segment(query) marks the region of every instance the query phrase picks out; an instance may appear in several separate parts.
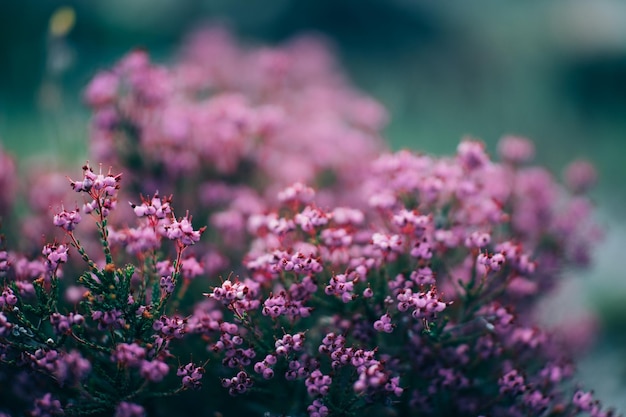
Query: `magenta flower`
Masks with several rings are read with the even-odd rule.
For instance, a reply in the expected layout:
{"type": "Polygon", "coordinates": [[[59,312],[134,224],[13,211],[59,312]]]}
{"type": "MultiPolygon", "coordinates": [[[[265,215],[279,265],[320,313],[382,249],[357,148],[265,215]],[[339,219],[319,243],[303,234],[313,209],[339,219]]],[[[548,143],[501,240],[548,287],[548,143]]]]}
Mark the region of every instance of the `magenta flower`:
{"type": "Polygon", "coordinates": [[[191,223],[191,219],[188,215],[178,221],[174,219],[168,224],[164,226],[164,234],[168,239],[177,241],[180,245],[184,247],[193,245],[199,241],[202,234],[206,228],[205,226],[198,230],[194,230],[191,223]]]}
{"type": "Polygon", "coordinates": [[[75,229],[75,228],[81,220],[81,217],[79,213],[79,208],[69,212],[65,210],[55,215],[53,219],[53,224],[67,231],[71,231],[75,229]]]}

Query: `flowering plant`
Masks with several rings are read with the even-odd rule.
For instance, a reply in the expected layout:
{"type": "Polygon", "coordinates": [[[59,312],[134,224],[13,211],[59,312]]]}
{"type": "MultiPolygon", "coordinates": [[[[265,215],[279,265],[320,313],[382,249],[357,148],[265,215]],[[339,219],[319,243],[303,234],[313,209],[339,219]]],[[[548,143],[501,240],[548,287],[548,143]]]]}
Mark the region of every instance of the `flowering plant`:
{"type": "Polygon", "coordinates": [[[88,197],[82,211],[94,217],[100,235],[105,264],[99,267],[85,250],[74,232],[81,219],[78,209],[71,211],[64,210],[54,216],[53,223],[65,231],[68,243],[51,243],[43,248],[41,261],[32,261],[24,270],[15,254],[1,252],[4,288],[0,302],[3,311],[0,315],[3,365],[23,376],[33,374],[29,384],[29,396],[40,390],[50,390],[34,401],[33,415],[83,415],[103,413],[115,409],[117,415],[140,415],[144,409],[136,403],[155,396],[172,395],[185,389],[199,387],[203,369],[193,363],[180,366],[177,375],[182,377],[182,383],[173,390],[154,389],[153,385],[161,382],[170,371],[171,363],[170,342],[182,339],[184,323],[181,318],[166,315],[167,306],[177,281],[189,278],[189,271],[183,265],[182,255],[186,248],[198,241],[203,230],[193,230],[188,217],[176,220],[167,200],[154,199],[136,207],[146,239],[145,246],[137,254],[139,262],[120,265],[114,261],[107,218],[116,205],[121,175],[97,174],[86,164],[83,180],[70,182],[73,190],[88,197]],[[64,304],[60,294],[63,263],[67,263],[70,246],[75,248],[87,267],[75,281],[85,288],[84,294],[78,295],[72,308],[64,304]],[[175,260],[172,265],[157,267],[157,254],[164,238],[174,242],[175,260]],[[28,279],[28,269],[38,269],[40,276],[30,283],[28,279]]]}
{"type": "Polygon", "coordinates": [[[123,169],[124,174],[95,172],[87,163],[81,180],[70,180],[69,190],[85,197],[83,208],[61,209],[47,220],[63,233],[35,259],[17,251],[0,250],[2,284],[0,302],[0,381],[12,387],[0,392],[5,413],[40,415],[114,415],[118,417],[220,413],[224,415],[369,415],[472,416],[613,415],[580,386],[572,386],[574,340],[569,334],[542,330],[534,314],[537,299],[556,285],[565,267],[586,264],[598,231],[590,219],[591,205],[583,194],[596,179],[592,166],[582,161],[569,166],[564,188],[545,169],[528,165],[535,151],[530,141],[509,135],[499,143],[500,163],[492,160],[479,140],[463,139],[453,157],[438,158],[413,152],[382,153],[375,131],[380,127],[382,111],[372,101],[359,97],[328,72],[327,56],[309,42],[291,50],[241,53],[219,33],[192,39],[183,63],[171,70],[150,65],[144,53],[133,52],[112,71],[99,74],[87,89],[87,100],[95,109],[93,146],[96,156],[123,169]],[[266,72],[235,77],[231,70],[243,62],[259,64],[266,72]],[[194,228],[191,215],[174,216],[182,208],[209,220],[209,227],[194,228]],[[346,159],[341,146],[363,151],[346,159]],[[314,50],[312,68],[299,62],[314,50]],[[210,44],[212,60],[198,52],[210,44]],[[328,112],[323,106],[339,102],[341,108],[328,112]],[[214,62],[231,63],[228,72],[214,62]],[[143,197],[122,197],[139,191],[143,197]],[[318,137],[332,138],[320,146],[318,137]],[[177,395],[186,402],[167,401],[177,395]],[[123,194],[126,179],[131,193],[123,194]]]}

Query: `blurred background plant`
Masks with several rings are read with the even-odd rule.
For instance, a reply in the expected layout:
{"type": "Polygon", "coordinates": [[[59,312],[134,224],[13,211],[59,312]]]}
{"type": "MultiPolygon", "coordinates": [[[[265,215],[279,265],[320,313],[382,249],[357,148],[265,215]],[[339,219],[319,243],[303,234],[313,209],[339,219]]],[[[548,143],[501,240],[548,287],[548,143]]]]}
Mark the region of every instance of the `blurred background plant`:
{"type": "Polygon", "coordinates": [[[138,0],[46,1],[0,2],[0,125],[0,140],[4,148],[18,157],[21,173],[41,163],[51,166],[85,160],[89,111],[82,103],[80,92],[98,69],[108,67],[130,49],[142,45],[157,61],[166,59],[191,27],[207,20],[222,21],[250,43],[275,43],[307,30],[323,34],[333,44],[348,75],[358,87],[383,102],[392,118],[385,133],[393,148],[409,147],[439,154],[453,152],[460,137],[468,133],[485,141],[492,150],[501,135],[511,133],[530,137],[536,142],[538,162],[558,173],[571,160],[581,156],[596,163],[601,180],[593,195],[599,207],[600,222],[607,227],[605,240],[596,250],[593,268],[573,279],[560,293],[560,310],[545,309],[550,322],[572,317],[586,320],[588,309],[599,312],[603,331],[593,350],[581,366],[582,378],[608,403],[626,410],[626,401],[621,394],[626,384],[626,367],[615,367],[626,354],[624,334],[626,285],[618,260],[626,237],[626,222],[622,215],[626,192],[622,184],[626,176],[623,154],[626,141],[626,3],[616,1],[533,1],[520,3],[488,1],[460,2],[421,2],[402,0],[299,0],[244,1],[240,0],[138,0]]]}

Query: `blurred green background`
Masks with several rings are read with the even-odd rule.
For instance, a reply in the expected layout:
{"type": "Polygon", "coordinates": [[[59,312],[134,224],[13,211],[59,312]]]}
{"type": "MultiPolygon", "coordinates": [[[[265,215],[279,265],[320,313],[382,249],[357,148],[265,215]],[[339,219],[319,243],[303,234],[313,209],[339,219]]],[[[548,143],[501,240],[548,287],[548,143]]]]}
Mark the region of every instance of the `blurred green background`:
{"type": "Polygon", "coordinates": [[[251,43],[277,43],[303,31],[319,32],[331,41],[347,74],[357,86],[384,103],[392,117],[385,134],[394,148],[407,147],[438,154],[451,154],[464,134],[483,139],[493,152],[498,137],[510,133],[531,137],[537,145],[537,161],[558,174],[569,160],[585,156],[597,165],[601,181],[593,197],[598,206],[598,219],[606,230],[606,239],[597,249],[593,268],[575,275],[558,295],[545,301],[547,317],[582,317],[586,308],[599,312],[604,327],[592,353],[581,362],[581,379],[605,401],[626,411],[626,278],[619,260],[626,245],[626,220],[622,213],[626,202],[626,164],[623,156],[626,151],[626,2],[603,0],[450,1],[382,0],[34,0],[0,1],[0,140],[4,148],[19,157],[22,171],[35,164],[83,163],[86,151],[88,113],[79,100],[81,91],[97,69],[111,66],[124,52],[141,45],[158,60],[167,61],[188,29],[207,20],[227,23],[238,36],[251,43]]]}

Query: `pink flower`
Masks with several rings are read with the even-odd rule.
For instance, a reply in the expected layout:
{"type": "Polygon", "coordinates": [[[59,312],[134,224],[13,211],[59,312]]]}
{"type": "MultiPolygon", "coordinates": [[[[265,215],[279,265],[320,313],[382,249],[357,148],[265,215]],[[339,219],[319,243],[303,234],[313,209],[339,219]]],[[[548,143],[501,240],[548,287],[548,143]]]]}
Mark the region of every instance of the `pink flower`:
{"type": "Polygon", "coordinates": [[[107,71],[101,71],[92,80],[87,87],[84,94],[84,98],[88,105],[95,107],[101,107],[113,103],[117,95],[119,86],[119,79],[117,75],[107,71]]]}
{"type": "Polygon", "coordinates": [[[79,213],[79,209],[78,208],[73,211],[67,212],[69,211],[64,210],[54,216],[53,221],[54,225],[60,227],[66,231],[70,231],[74,230],[77,224],[81,221],[81,217],[79,213]]]}

